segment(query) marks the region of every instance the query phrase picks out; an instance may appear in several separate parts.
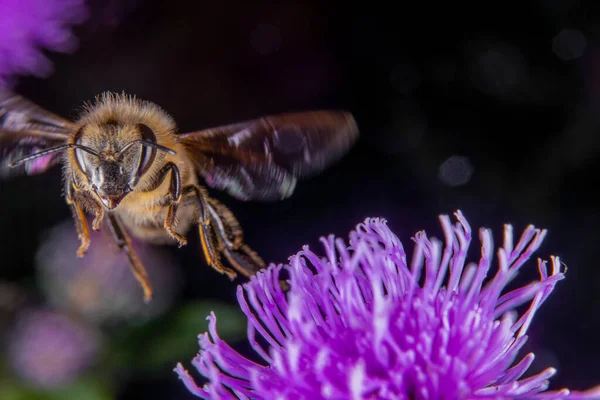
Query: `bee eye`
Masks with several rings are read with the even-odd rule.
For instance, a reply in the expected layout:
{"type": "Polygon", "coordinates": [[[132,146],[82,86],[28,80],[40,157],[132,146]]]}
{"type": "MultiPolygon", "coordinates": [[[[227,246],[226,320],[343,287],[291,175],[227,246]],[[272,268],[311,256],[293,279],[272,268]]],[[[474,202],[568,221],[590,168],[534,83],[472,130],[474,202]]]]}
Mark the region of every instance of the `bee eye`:
{"type": "MultiPolygon", "coordinates": [[[[78,149],[75,149],[74,151],[76,163],[81,171],[84,173],[86,173],[85,163],[83,158],[82,151],[78,149]]],[[[76,133],[75,135],[76,137],[75,143],[79,145],[81,145],[81,138],[85,125],[81,127],[80,127],[76,133]]]]}
{"type": "MultiPolygon", "coordinates": [[[[137,178],[143,176],[150,168],[155,158],[156,154],[156,149],[152,147],[146,146],[142,146],[141,151],[137,174],[137,178]]],[[[156,137],[153,131],[148,126],[143,124],[139,124],[138,126],[143,140],[149,141],[155,143],[156,143],[156,137]]]]}
{"type": "Polygon", "coordinates": [[[86,163],[82,151],[78,149],[75,149],[75,156],[77,164],[83,173],[85,173],[87,172],[86,163]]]}

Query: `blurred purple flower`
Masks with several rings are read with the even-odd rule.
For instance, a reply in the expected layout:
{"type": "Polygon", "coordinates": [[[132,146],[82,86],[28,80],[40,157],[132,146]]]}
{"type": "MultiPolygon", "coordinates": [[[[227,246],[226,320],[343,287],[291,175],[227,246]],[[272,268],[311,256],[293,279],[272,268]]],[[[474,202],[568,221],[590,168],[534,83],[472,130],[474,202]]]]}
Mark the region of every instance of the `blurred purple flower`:
{"type": "Polygon", "coordinates": [[[16,325],[10,335],[8,342],[8,357],[13,370],[31,385],[44,388],[54,388],[72,382],[93,363],[101,345],[101,340],[98,332],[62,314],[53,311],[41,310],[24,311],[19,317],[16,325]]]}
{"type": "Polygon", "coordinates": [[[84,0],[0,0],[0,86],[10,86],[13,82],[13,76],[30,74],[42,77],[47,76],[52,70],[52,63],[43,55],[42,50],[49,50],[59,52],[72,52],[77,45],[76,39],[72,34],[68,25],[81,23],[87,16],[84,0]]]}
{"type": "Polygon", "coordinates": [[[209,333],[200,335],[201,352],[192,363],[211,382],[199,388],[182,365],[178,364],[176,371],[188,389],[196,396],[207,399],[448,399],[599,398],[600,386],[585,393],[563,390],[546,392],[555,369],[550,367],[536,375],[521,379],[535,358],[531,352],[515,363],[516,356],[527,340],[526,333],[537,310],[564,276],[558,258],[553,257],[550,269],[543,260],[538,262],[539,280],[504,294],[501,293],[541,243],[547,231],[528,226],[515,247],[511,225],[505,227],[503,247],[498,250],[499,268],[484,286],[493,258],[492,234],[488,229],[480,229],[482,245],[479,263],[464,264],[471,240],[471,229],[459,210],[454,227],[448,216],[440,216],[447,246],[421,232],[415,235],[416,248],[410,266],[401,242],[387,226],[385,220],[368,219],[350,234],[350,247],[332,236],[322,240],[327,257],[320,258],[306,247],[285,266],[272,266],[238,289],[238,300],[249,320],[248,333],[251,346],[269,364],[265,366],[249,361],[218,338],[214,313],[209,318],[209,333]],[[286,298],[278,283],[281,269],[288,271],[290,288],[286,298]],[[530,301],[527,309],[520,317],[514,308],[530,301]],[[257,341],[256,331],[268,345],[268,350],[257,341]]]}
{"type": "Polygon", "coordinates": [[[116,245],[108,229],[97,231],[90,230],[91,245],[84,258],[77,258],[76,251],[80,244],[72,218],[68,219],[49,229],[42,238],[42,244],[36,253],[36,262],[41,286],[49,301],[55,307],[68,310],[95,324],[99,323],[130,322],[137,323],[154,318],[169,309],[180,287],[179,269],[175,260],[161,248],[149,245],[132,237],[132,246],[143,262],[154,290],[153,300],[149,305],[144,302],[142,289],[132,273],[126,256],[116,245]]]}

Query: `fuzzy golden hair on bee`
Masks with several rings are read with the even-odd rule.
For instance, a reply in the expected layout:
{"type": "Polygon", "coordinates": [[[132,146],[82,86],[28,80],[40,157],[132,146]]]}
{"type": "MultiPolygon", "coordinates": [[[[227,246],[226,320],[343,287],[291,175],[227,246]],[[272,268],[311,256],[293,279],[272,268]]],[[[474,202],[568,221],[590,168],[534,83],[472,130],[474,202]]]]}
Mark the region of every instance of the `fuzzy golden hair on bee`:
{"type": "Polygon", "coordinates": [[[117,124],[125,126],[133,126],[139,124],[144,124],[151,128],[158,139],[169,135],[175,133],[177,128],[175,122],[171,116],[159,106],[149,101],[139,99],[134,95],[130,95],[125,92],[119,93],[107,91],[95,97],[95,101],[92,103],[88,102],[84,103],[81,113],[77,122],[77,128],[87,125],[92,125],[99,126],[109,124],[117,124]]]}

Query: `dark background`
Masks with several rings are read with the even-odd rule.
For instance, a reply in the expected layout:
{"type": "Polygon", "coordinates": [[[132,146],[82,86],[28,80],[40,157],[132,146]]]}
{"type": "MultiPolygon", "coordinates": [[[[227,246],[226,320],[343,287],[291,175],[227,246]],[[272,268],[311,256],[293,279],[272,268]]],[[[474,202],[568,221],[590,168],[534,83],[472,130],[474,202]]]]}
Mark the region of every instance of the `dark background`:
{"type": "MultiPolygon", "coordinates": [[[[442,236],[436,215],[461,209],[474,228],[484,225],[494,230],[496,244],[501,242],[502,225],[509,221],[518,233],[529,223],[550,231],[537,257],[559,256],[570,268],[534,321],[529,348],[540,357],[531,370],[538,371],[549,364],[559,368],[551,386],[581,389],[600,383],[600,301],[597,294],[600,283],[597,248],[600,237],[600,197],[596,191],[600,169],[600,118],[598,112],[600,92],[600,13],[579,1],[480,2],[479,6],[441,3],[303,2],[274,5],[269,2],[202,1],[162,1],[96,2],[89,22],[75,29],[80,41],[78,51],[69,55],[50,55],[56,70],[48,79],[22,78],[16,91],[58,114],[72,117],[79,106],[104,90],[125,91],[159,104],[173,116],[182,132],[235,122],[274,113],[319,108],[344,108],[355,114],[362,136],[349,155],[318,177],[300,183],[293,197],[280,203],[243,203],[212,191],[234,211],[245,230],[246,241],[269,262],[283,262],[305,244],[318,246],[318,237],[332,232],[343,237],[366,217],[385,217],[407,247],[414,232],[425,228],[430,235],[442,236]],[[467,157],[473,173],[465,184],[451,186],[440,179],[440,166],[451,156],[467,157]]],[[[70,216],[61,194],[61,173],[57,168],[47,175],[3,181],[0,192],[0,253],[2,278],[34,289],[34,253],[40,245],[40,232],[70,216]]],[[[179,261],[185,284],[173,308],[190,299],[221,299],[235,304],[235,285],[206,266],[194,239],[185,249],[169,249],[179,261]]],[[[189,369],[193,352],[152,374],[132,371],[116,386],[117,399],[191,398],[171,370],[175,362],[181,360],[189,369]]],[[[452,176],[464,176],[458,167],[443,170],[452,176]]]]}

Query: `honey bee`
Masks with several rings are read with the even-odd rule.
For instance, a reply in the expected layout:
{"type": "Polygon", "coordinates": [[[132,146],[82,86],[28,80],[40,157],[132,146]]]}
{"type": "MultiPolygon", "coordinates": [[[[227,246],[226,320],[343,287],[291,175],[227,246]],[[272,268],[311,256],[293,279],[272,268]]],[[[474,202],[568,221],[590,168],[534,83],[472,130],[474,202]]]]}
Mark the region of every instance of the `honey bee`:
{"type": "Polygon", "coordinates": [[[236,218],[224,204],[209,196],[207,188],[225,191],[237,200],[272,201],[283,200],[293,194],[298,179],[314,176],[341,158],[358,139],[358,128],[352,115],[345,111],[332,110],[310,111],[273,115],[244,122],[187,133],[178,133],[174,119],[157,105],[127,94],[106,92],[96,97],[94,103],[85,103],[77,121],[69,121],[12,92],[0,91],[0,177],[40,174],[61,163],[65,198],[72,212],[80,242],[76,256],[83,257],[91,242],[86,214],[93,216],[92,229],[99,230],[104,222],[111,231],[117,245],[127,256],[134,275],[143,288],[145,301],[151,301],[152,288],[144,266],[130,245],[130,234],[149,243],[187,245],[186,233],[194,226],[198,227],[202,249],[207,263],[213,268],[233,280],[239,273],[248,277],[266,266],[262,258],[244,243],[243,232],[236,218]],[[232,268],[223,265],[223,257],[232,268]]]}

